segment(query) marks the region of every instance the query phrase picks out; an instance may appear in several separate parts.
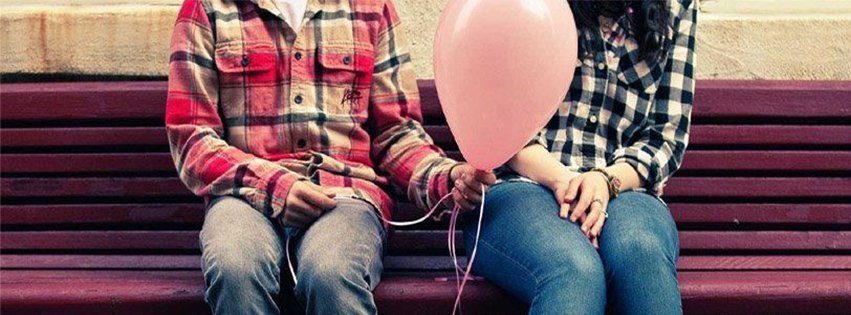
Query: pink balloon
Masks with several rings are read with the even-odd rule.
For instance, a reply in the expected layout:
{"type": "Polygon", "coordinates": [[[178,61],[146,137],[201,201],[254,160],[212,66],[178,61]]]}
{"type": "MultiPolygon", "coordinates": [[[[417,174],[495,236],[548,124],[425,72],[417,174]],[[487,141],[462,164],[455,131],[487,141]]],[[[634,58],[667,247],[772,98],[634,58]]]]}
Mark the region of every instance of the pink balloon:
{"type": "Polygon", "coordinates": [[[441,17],[434,44],[434,68],[437,91],[447,121],[465,159],[474,167],[484,170],[492,169],[502,165],[527,144],[554,114],[568,91],[576,65],[578,40],[573,16],[566,0],[450,0],[441,17]]]}

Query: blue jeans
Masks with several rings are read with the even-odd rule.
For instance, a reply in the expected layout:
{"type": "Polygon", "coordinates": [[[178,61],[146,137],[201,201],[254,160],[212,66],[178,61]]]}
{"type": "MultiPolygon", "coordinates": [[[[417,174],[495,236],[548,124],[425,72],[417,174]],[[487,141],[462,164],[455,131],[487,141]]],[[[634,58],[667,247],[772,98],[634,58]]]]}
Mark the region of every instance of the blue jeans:
{"type": "MultiPolygon", "coordinates": [[[[320,217],[315,223],[293,240],[298,283],[294,290],[297,299],[308,314],[377,314],[371,290],[378,285],[383,267],[382,258],[386,235],[377,213],[368,203],[350,198],[337,198],[338,206],[320,217]]],[[[230,197],[220,197],[212,202],[207,211],[200,237],[206,290],[205,299],[215,314],[277,314],[281,311],[275,301],[281,289],[281,275],[289,277],[285,254],[285,231],[241,199],[230,197]]]]}
{"type": "MultiPolygon", "coordinates": [[[[473,268],[473,273],[484,277],[530,305],[530,314],[604,314],[607,305],[614,314],[682,314],[681,298],[676,275],[676,263],[679,247],[676,227],[667,207],[653,196],[638,192],[626,192],[610,202],[607,209],[609,216],[602,231],[599,250],[595,250],[577,224],[557,217],[559,208],[551,191],[545,187],[531,183],[514,181],[497,184],[487,194],[478,252],[473,268]]],[[[465,213],[465,242],[468,255],[473,246],[478,210],[465,213]]]]}

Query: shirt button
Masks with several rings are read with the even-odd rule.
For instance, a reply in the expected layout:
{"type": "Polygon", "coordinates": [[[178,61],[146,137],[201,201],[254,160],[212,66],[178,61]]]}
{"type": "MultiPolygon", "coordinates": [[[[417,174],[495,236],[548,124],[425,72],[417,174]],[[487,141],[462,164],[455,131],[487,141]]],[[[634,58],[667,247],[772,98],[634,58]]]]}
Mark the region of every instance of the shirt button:
{"type": "Polygon", "coordinates": [[[244,67],[247,67],[249,64],[249,60],[248,56],[243,56],[241,61],[241,65],[244,67]]]}
{"type": "Polygon", "coordinates": [[[597,123],[598,119],[596,115],[592,115],[589,119],[590,123],[594,124],[597,123]]]}
{"type": "Polygon", "coordinates": [[[297,95],[296,97],[295,95],[294,102],[297,104],[301,104],[303,101],[303,97],[301,95],[297,95]]]}
{"type": "Polygon", "coordinates": [[[604,70],[606,67],[607,66],[603,63],[598,63],[597,68],[600,70],[604,70]]]}
{"type": "Polygon", "coordinates": [[[302,53],[298,52],[297,51],[294,55],[295,60],[301,60],[302,56],[302,53]]]}
{"type": "Polygon", "coordinates": [[[343,58],[343,62],[345,65],[349,65],[351,62],[351,58],[350,56],[346,56],[343,58]]]}
{"type": "Polygon", "coordinates": [[[307,144],[306,140],[304,139],[299,139],[297,142],[297,146],[300,148],[304,148],[307,144]]]}

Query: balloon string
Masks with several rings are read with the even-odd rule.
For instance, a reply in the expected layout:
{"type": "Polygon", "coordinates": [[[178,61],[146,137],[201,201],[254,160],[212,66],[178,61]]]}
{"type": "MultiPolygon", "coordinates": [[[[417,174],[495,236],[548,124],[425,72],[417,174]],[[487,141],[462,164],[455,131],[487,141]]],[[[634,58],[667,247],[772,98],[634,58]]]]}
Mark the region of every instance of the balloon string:
{"type": "Polygon", "coordinates": [[[461,313],[460,305],[463,291],[467,281],[470,277],[472,266],[476,257],[477,249],[480,237],[481,228],[484,208],[486,193],[486,187],[482,184],[482,197],[479,209],[479,214],[477,222],[477,226],[473,249],[469,258],[465,269],[462,269],[457,262],[457,256],[454,244],[457,217],[460,212],[460,208],[457,204],[453,210],[453,218],[450,223],[449,237],[453,239],[450,246],[450,256],[452,256],[454,266],[456,270],[456,281],[458,293],[454,304],[452,314],[461,313]],[[459,272],[463,273],[463,277],[458,284],[458,280],[459,272]]]}

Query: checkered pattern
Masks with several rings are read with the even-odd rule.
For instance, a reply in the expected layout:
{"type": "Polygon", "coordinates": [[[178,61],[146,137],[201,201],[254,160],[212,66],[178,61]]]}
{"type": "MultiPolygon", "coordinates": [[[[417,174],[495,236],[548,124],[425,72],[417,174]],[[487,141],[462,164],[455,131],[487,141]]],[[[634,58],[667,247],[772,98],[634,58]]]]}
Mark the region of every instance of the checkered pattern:
{"type": "Polygon", "coordinates": [[[637,43],[623,28],[624,18],[614,22],[610,28],[580,31],[580,36],[589,36],[589,31],[600,31],[606,50],[597,52],[591,57],[577,62],[576,73],[569,92],[557,113],[541,133],[553,155],[574,171],[584,172],[596,167],[604,167],[617,163],[627,162],[635,168],[645,184],[645,189],[657,192],[680,166],[687,146],[691,112],[693,103],[696,17],[696,0],[674,0],[670,5],[672,42],[667,57],[660,62],[646,62],[640,58],[637,43]]]}
{"type": "Polygon", "coordinates": [[[449,190],[449,170],[455,162],[445,158],[423,129],[418,90],[403,31],[391,0],[338,1],[332,0],[309,0],[301,31],[296,34],[271,0],[234,1],[220,0],[186,0],[179,13],[172,39],[166,125],[173,157],[181,180],[197,195],[207,197],[231,195],[243,198],[257,209],[275,218],[282,213],[289,189],[297,180],[310,180],[341,195],[363,199],[373,204],[389,219],[393,201],[385,190],[395,186],[421,207],[431,206],[449,190]]]}

